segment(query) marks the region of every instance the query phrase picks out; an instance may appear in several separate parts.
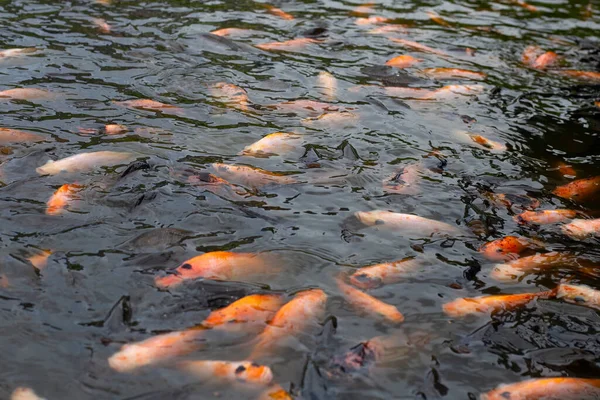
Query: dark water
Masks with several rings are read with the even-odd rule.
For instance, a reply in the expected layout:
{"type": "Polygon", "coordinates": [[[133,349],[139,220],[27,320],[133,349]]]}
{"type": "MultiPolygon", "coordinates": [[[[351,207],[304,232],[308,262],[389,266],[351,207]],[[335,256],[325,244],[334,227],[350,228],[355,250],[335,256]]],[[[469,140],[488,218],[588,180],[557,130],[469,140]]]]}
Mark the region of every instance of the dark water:
{"type": "MultiPolygon", "coordinates": [[[[527,68],[519,61],[524,47],[534,44],[562,55],[570,69],[597,71],[600,67],[600,9],[584,1],[536,1],[537,13],[510,2],[464,1],[378,1],[374,13],[408,26],[405,33],[369,34],[374,25],[359,26],[350,12],[357,4],[341,1],[298,1],[275,4],[296,17],[291,21],[267,13],[264,5],[250,1],[114,1],[109,6],[88,1],[57,2],[29,0],[0,2],[0,49],[35,47],[37,52],[0,60],[0,90],[31,86],[59,94],[52,100],[1,100],[2,126],[36,133],[46,138],[42,143],[8,144],[2,156],[0,197],[1,353],[0,397],[5,399],[16,386],[29,386],[48,399],[167,399],[256,398],[256,392],[210,382],[194,383],[170,368],[148,368],[134,375],[111,371],[106,361],[122,344],[199,324],[210,312],[252,292],[286,292],[318,287],[328,293],[327,318],[318,332],[298,338],[301,343],[262,360],[273,368],[276,381],[301,399],[472,399],[500,384],[545,376],[600,377],[600,315],[595,310],[544,299],[523,309],[455,320],[442,313],[442,304],[459,297],[546,290],[564,279],[598,288],[600,281],[562,268],[536,272],[515,283],[500,283],[488,276],[493,264],[475,250],[486,241],[513,233],[545,242],[548,250],[567,250],[599,262],[598,242],[568,242],[556,227],[534,229],[517,225],[511,217],[518,211],[488,201],[487,192],[528,195],[539,199],[544,209],[567,207],[598,216],[598,204],[574,205],[550,194],[556,186],[570,181],[556,170],[558,161],[574,166],[578,178],[600,175],[600,109],[593,103],[600,98],[600,85],[527,68]],[[281,272],[270,281],[239,283],[197,282],[169,291],[158,291],[153,276],[205,251],[273,252],[280,258],[281,272]],[[406,320],[398,328],[357,313],[341,297],[333,277],[360,266],[416,256],[427,266],[418,274],[370,293],[400,309],[406,320]],[[218,193],[190,184],[174,171],[201,171],[213,162],[240,163],[280,172],[296,173],[299,183],[267,186],[241,196],[218,193]],[[354,212],[375,209],[414,214],[467,228],[464,235],[451,240],[355,230],[347,222],[354,212]],[[372,337],[385,334],[421,338],[374,369],[346,379],[329,379],[325,371],[331,358],[372,337]],[[34,170],[48,160],[98,150],[134,152],[150,166],[119,178],[125,167],[97,169],[93,172],[40,176],[34,170]],[[339,82],[335,105],[351,109],[359,117],[346,123],[306,123],[307,110],[278,112],[265,106],[297,99],[328,100],[316,82],[320,71],[329,71],[339,82]],[[436,101],[400,100],[366,85],[406,85],[436,89],[444,84],[481,84],[485,90],[475,96],[454,96],[436,101]],[[435,150],[447,161],[446,168],[420,171],[418,193],[396,194],[384,192],[381,182],[435,150]],[[236,155],[246,146],[277,130],[303,134],[301,151],[284,157],[257,158],[236,155]],[[61,215],[45,215],[46,201],[59,186],[75,182],[83,185],[79,201],[61,215]],[[417,68],[454,67],[487,73],[483,82],[417,79],[417,68]],[[252,106],[246,111],[229,107],[210,93],[215,82],[230,82],[247,90],[252,106]],[[295,38],[314,33],[324,40],[293,52],[266,52],[252,45],[295,38]],[[183,112],[156,112],[123,108],[113,102],[144,97],[183,108],[183,112]],[[127,242],[141,234],[166,226],[190,231],[184,237],[155,239],[147,243],[127,242]],[[380,67],[390,58],[408,53],[425,61],[404,71],[380,67]],[[422,53],[391,42],[387,37],[400,37],[448,52],[449,56],[422,53]],[[490,151],[457,132],[467,130],[504,144],[506,151],[490,151]],[[222,27],[251,28],[253,35],[221,39],[204,34],[222,27]],[[26,259],[47,249],[52,251],[45,268],[37,269],[26,259]],[[128,126],[126,135],[102,135],[100,128],[109,122],[128,126]],[[450,24],[443,27],[428,18],[426,11],[435,11],[450,24]],[[102,34],[92,21],[103,17],[113,30],[102,34]],[[79,128],[100,130],[83,134],[79,128]]],[[[216,344],[193,355],[197,359],[242,360],[250,350],[242,343],[216,344]]]]}

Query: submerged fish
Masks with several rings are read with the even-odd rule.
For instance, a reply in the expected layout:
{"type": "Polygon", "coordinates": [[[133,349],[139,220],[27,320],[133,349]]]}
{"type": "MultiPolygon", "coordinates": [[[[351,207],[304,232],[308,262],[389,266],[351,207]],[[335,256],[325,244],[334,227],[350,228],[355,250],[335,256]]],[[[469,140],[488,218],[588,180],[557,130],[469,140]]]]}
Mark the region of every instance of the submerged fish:
{"type": "Polygon", "coordinates": [[[426,14],[428,15],[429,19],[438,24],[439,25],[447,27],[451,26],[451,24],[449,23],[436,13],[431,11],[427,11],[426,14]]]}
{"type": "Polygon", "coordinates": [[[48,258],[52,255],[52,251],[48,250],[42,250],[41,252],[32,256],[26,259],[37,269],[40,270],[44,269],[47,265],[48,258]]]}
{"type": "Polygon", "coordinates": [[[310,100],[303,99],[301,100],[288,101],[266,107],[282,112],[290,113],[307,114],[310,116],[318,116],[327,112],[332,112],[343,111],[342,108],[333,104],[310,100]]]}
{"type": "Polygon", "coordinates": [[[37,168],[36,172],[41,175],[56,175],[62,172],[66,172],[70,173],[77,172],[88,172],[103,166],[113,166],[128,163],[137,157],[134,154],[125,152],[101,151],[96,152],[81,153],[56,161],[49,161],[45,164],[37,168]]]}
{"type": "Polygon", "coordinates": [[[126,126],[117,124],[106,124],[104,128],[104,132],[108,135],[114,135],[121,134],[127,131],[128,130],[126,126]]]}
{"type": "Polygon", "coordinates": [[[337,97],[337,79],[330,73],[325,71],[321,71],[318,75],[317,82],[318,86],[322,89],[322,92],[325,97],[327,101],[335,101],[337,97]]]}
{"type": "Polygon", "coordinates": [[[194,232],[175,228],[157,228],[143,233],[124,243],[120,246],[126,249],[135,250],[147,250],[154,251],[166,249],[181,242],[184,238],[192,236],[194,232]]]}
{"type": "Polygon", "coordinates": [[[47,400],[43,398],[42,398],[37,395],[33,389],[26,387],[18,387],[12,392],[10,400],[47,400]]]}
{"type": "Polygon", "coordinates": [[[385,65],[397,68],[407,68],[412,66],[424,60],[413,57],[409,55],[401,55],[388,60],[385,64],[385,65]]]}
{"type": "Polygon", "coordinates": [[[377,264],[360,268],[350,276],[350,281],[353,285],[362,289],[369,289],[376,288],[385,284],[395,283],[400,281],[409,274],[415,271],[421,264],[419,261],[412,258],[408,258],[402,260],[377,264]]]}
{"type": "Polygon", "coordinates": [[[57,96],[49,91],[33,88],[15,88],[17,89],[12,89],[0,91],[0,98],[7,98],[19,100],[48,100],[57,96]]]}
{"type": "Polygon", "coordinates": [[[595,177],[587,178],[576,180],[565,185],[557,187],[553,192],[556,195],[563,198],[575,201],[584,202],[591,199],[600,192],[600,175],[595,177]]]}
{"type": "Polygon", "coordinates": [[[38,50],[35,48],[14,48],[16,49],[12,49],[0,50],[0,58],[16,57],[25,54],[33,53],[34,52],[38,50]]]}
{"type": "Polygon", "coordinates": [[[507,236],[502,238],[489,242],[481,246],[479,250],[487,259],[498,261],[505,261],[517,259],[521,253],[528,249],[534,248],[539,246],[533,244],[532,241],[521,237],[507,236]]]}
{"type": "Polygon", "coordinates": [[[600,72],[587,71],[569,70],[560,70],[556,72],[558,73],[569,77],[581,79],[585,80],[600,81],[600,72]]]}
{"type": "Polygon", "coordinates": [[[220,29],[212,31],[210,33],[217,36],[223,36],[221,37],[232,36],[240,36],[252,33],[253,31],[249,29],[233,28],[222,28],[224,29],[220,29]]]}
{"type": "Polygon", "coordinates": [[[539,298],[546,299],[554,297],[557,292],[554,290],[535,293],[526,293],[506,295],[498,295],[484,296],[472,298],[460,298],[443,305],[443,309],[446,314],[452,317],[462,317],[467,315],[480,314],[484,314],[504,310],[508,310],[526,305],[533,300],[539,298]]]}
{"type": "Polygon", "coordinates": [[[423,234],[429,236],[436,233],[445,234],[461,234],[460,230],[456,227],[445,223],[409,214],[396,213],[383,210],[376,210],[364,212],[355,212],[354,215],[361,223],[367,226],[376,226],[381,229],[400,231],[410,234],[423,234]]]}
{"type": "Polygon", "coordinates": [[[465,132],[471,139],[474,142],[486,148],[491,150],[502,151],[506,151],[507,147],[503,144],[499,142],[488,139],[481,135],[465,132]]]}
{"type": "Polygon", "coordinates": [[[574,239],[579,240],[583,240],[587,238],[594,237],[600,237],[600,218],[598,219],[593,219],[589,220],[583,219],[576,219],[569,223],[561,227],[561,231],[566,235],[574,239]]]}
{"type": "Polygon", "coordinates": [[[295,150],[299,148],[301,136],[293,133],[283,132],[276,132],[267,135],[258,141],[244,148],[240,154],[241,155],[265,156],[276,155],[282,155],[295,150]]]}
{"type": "Polygon", "coordinates": [[[267,51],[295,51],[300,50],[311,44],[317,44],[323,42],[320,40],[309,38],[298,38],[290,40],[281,42],[272,42],[254,45],[258,48],[267,51]]]}
{"type": "Polygon", "coordinates": [[[178,368],[200,379],[214,378],[219,380],[233,382],[239,381],[254,384],[267,385],[272,381],[273,377],[271,369],[267,366],[259,365],[249,361],[242,361],[238,362],[226,361],[203,360],[199,361],[182,361],[177,364],[178,368]]]}
{"type": "Polygon", "coordinates": [[[236,253],[225,251],[213,251],[195,257],[184,262],[169,275],[162,277],[157,277],[155,280],[156,285],[161,288],[165,288],[177,286],[187,280],[201,278],[215,280],[237,280],[248,277],[250,275],[263,274],[271,271],[270,264],[265,256],[261,254],[249,253],[236,253]]]}
{"type": "Polygon", "coordinates": [[[125,107],[155,111],[161,111],[165,110],[174,111],[181,111],[181,109],[175,106],[171,105],[148,99],[133,99],[135,100],[120,101],[116,101],[115,104],[125,107]]]}
{"type": "Polygon", "coordinates": [[[93,18],[92,21],[93,23],[99,31],[106,34],[110,33],[112,29],[111,27],[104,19],[100,18],[93,18]]]}
{"type": "Polygon", "coordinates": [[[185,330],[158,335],[139,342],[125,345],[116,353],[110,357],[108,361],[111,368],[121,372],[128,372],[144,366],[164,362],[193,352],[201,348],[205,341],[204,337],[206,329],[215,329],[229,332],[250,327],[248,325],[256,324],[259,329],[268,321],[283,304],[283,296],[269,294],[263,295],[257,294],[243,297],[226,307],[214,311],[197,327],[185,330]]]}
{"type": "Polygon", "coordinates": [[[494,266],[490,276],[496,280],[507,281],[513,280],[533,271],[564,266],[577,266],[577,258],[568,253],[550,252],[551,253],[537,254],[525,257],[502,264],[498,264],[494,266]]]}
{"type": "Polygon", "coordinates": [[[403,322],[404,318],[403,314],[394,306],[377,299],[370,295],[343,282],[342,278],[337,278],[337,283],[338,287],[343,295],[345,300],[355,308],[359,312],[369,316],[376,316],[388,322],[395,324],[403,322]]]}
{"type": "Polygon", "coordinates": [[[527,46],[523,52],[521,59],[523,63],[533,68],[538,69],[545,69],[557,63],[560,58],[556,53],[551,51],[543,52],[543,50],[537,46],[527,46]]]}
{"type": "Polygon", "coordinates": [[[385,87],[386,94],[394,97],[425,100],[446,100],[457,96],[458,95],[476,95],[484,91],[484,87],[480,85],[448,85],[441,88],[434,90],[418,88],[398,87],[385,87]]]}
{"type": "Polygon", "coordinates": [[[279,174],[253,167],[242,165],[232,165],[220,163],[215,163],[211,165],[214,170],[216,175],[230,182],[253,188],[260,188],[267,185],[272,184],[284,185],[287,184],[297,183],[296,179],[290,176],[279,174]]]}
{"type": "Polygon", "coordinates": [[[391,25],[386,25],[377,27],[370,30],[366,33],[373,34],[379,34],[400,33],[406,33],[407,31],[407,26],[398,24],[395,24],[391,25]]]}
{"type": "Polygon", "coordinates": [[[51,196],[47,203],[46,214],[49,215],[56,215],[61,214],[68,205],[76,198],[76,194],[82,189],[82,186],[77,184],[64,184],[51,196]]]}
{"type": "Polygon", "coordinates": [[[423,75],[431,78],[440,79],[462,79],[481,80],[486,78],[486,74],[484,73],[462,69],[454,68],[428,68],[420,71],[423,75]]]}
{"type": "Polygon", "coordinates": [[[357,18],[355,21],[356,24],[360,26],[369,25],[374,25],[387,23],[391,21],[389,18],[378,16],[368,16],[370,17],[365,17],[357,18]]]}
{"type": "Polygon", "coordinates": [[[514,221],[523,224],[530,224],[541,225],[552,224],[566,221],[574,218],[578,215],[576,211],[565,209],[558,209],[556,210],[526,211],[513,217],[514,221]]]}
{"type": "Polygon", "coordinates": [[[296,19],[290,14],[280,9],[270,5],[265,6],[267,7],[268,13],[276,16],[285,20],[292,20],[296,19]]]}
{"type": "Polygon", "coordinates": [[[17,143],[21,143],[38,142],[46,140],[44,137],[36,134],[17,130],[8,128],[0,128],[0,144],[17,143]]]}
{"type": "Polygon", "coordinates": [[[598,310],[600,310],[600,291],[584,285],[559,284],[557,291],[557,298],[573,304],[581,305],[598,310]]]}
{"type": "Polygon", "coordinates": [[[340,128],[344,128],[348,126],[353,126],[360,120],[358,115],[348,111],[343,111],[339,112],[335,111],[336,112],[326,112],[314,118],[306,118],[301,120],[301,123],[312,128],[325,129],[340,128]]]}
{"type": "Polygon", "coordinates": [[[229,83],[223,82],[219,82],[211,85],[211,94],[220,101],[230,107],[239,109],[246,112],[250,103],[247,91],[239,86],[229,83]]]}
{"type": "Polygon", "coordinates": [[[257,359],[267,352],[271,351],[279,341],[289,336],[300,334],[311,328],[317,326],[324,316],[327,296],[321,289],[309,289],[296,294],[292,300],[279,309],[269,324],[259,336],[256,344],[249,359],[257,359]]]}
{"type": "Polygon", "coordinates": [[[423,52],[430,53],[442,56],[448,56],[448,53],[430,47],[413,41],[403,39],[395,38],[390,38],[390,40],[394,42],[413,49],[423,52]]]}
{"type": "Polygon", "coordinates": [[[594,400],[600,398],[600,379],[589,379],[562,377],[554,377],[552,378],[544,378],[532,379],[517,383],[511,384],[504,384],[491,391],[481,395],[481,400],[587,400],[594,400]]]}
{"type": "Polygon", "coordinates": [[[420,177],[420,164],[410,164],[402,169],[402,170],[384,182],[383,187],[386,192],[414,195],[420,192],[419,184],[418,184],[420,177]]]}
{"type": "Polygon", "coordinates": [[[279,385],[275,384],[270,387],[261,393],[257,399],[258,400],[293,400],[293,397],[284,389],[279,385]]]}
{"type": "Polygon", "coordinates": [[[567,163],[562,162],[558,162],[557,164],[557,168],[560,173],[564,176],[567,177],[572,177],[570,178],[576,177],[577,173],[575,169],[570,165],[565,164],[567,163]]]}

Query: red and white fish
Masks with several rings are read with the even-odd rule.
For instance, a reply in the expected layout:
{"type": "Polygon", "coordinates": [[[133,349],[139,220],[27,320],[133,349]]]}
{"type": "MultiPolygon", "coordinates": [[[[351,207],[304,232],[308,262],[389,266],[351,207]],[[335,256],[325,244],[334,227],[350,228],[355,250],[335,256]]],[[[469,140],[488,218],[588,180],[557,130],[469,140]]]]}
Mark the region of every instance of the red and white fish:
{"type": "Polygon", "coordinates": [[[550,378],[539,378],[511,384],[504,384],[491,391],[481,395],[481,400],[596,400],[600,398],[600,379],[590,379],[563,377],[554,377],[550,378]]]}
{"type": "Polygon", "coordinates": [[[230,361],[201,360],[199,361],[182,361],[177,364],[178,368],[199,379],[215,379],[227,382],[242,382],[261,385],[268,385],[273,380],[273,374],[270,367],[247,361],[238,361],[240,362],[230,361]]]}
{"type": "Polygon", "coordinates": [[[460,298],[443,305],[443,309],[446,314],[452,317],[463,317],[468,315],[485,314],[502,310],[509,310],[523,306],[538,298],[545,299],[553,298],[557,292],[554,290],[535,293],[526,293],[506,295],[498,295],[484,296],[472,298],[460,298]]]}
{"type": "Polygon", "coordinates": [[[394,306],[386,303],[368,294],[345,283],[339,276],[336,281],[339,289],[348,303],[359,312],[369,316],[375,317],[394,324],[402,323],[405,320],[403,314],[394,306]]]}
{"type": "Polygon", "coordinates": [[[587,238],[594,237],[600,237],[600,218],[596,219],[576,219],[569,223],[562,226],[561,231],[566,235],[574,239],[579,240],[583,240],[587,238]]]}

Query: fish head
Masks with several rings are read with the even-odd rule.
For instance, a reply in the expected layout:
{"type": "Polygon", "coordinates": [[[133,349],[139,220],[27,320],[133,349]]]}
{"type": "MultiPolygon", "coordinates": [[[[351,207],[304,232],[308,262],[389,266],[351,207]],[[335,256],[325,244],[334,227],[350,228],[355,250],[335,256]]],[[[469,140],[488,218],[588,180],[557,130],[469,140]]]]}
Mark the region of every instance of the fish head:
{"type": "Polygon", "coordinates": [[[245,382],[264,384],[268,384],[272,381],[273,377],[272,371],[268,366],[264,366],[254,363],[247,362],[239,365],[235,372],[235,376],[239,379],[245,382]]]}
{"type": "Polygon", "coordinates": [[[37,168],[36,167],[36,172],[41,175],[51,175],[56,174],[61,172],[57,167],[52,164],[55,164],[55,161],[51,160],[49,160],[43,165],[37,168]]]}
{"type": "Polygon", "coordinates": [[[508,282],[517,279],[523,275],[523,271],[519,269],[514,267],[507,263],[503,264],[498,264],[494,266],[490,274],[491,277],[499,281],[508,282]]]}
{"type": "Polygon", "coordinates": [[[370,274],[367,272],[357,272],[350,276],[350,282],[355,286],[362,289],[373,289],[382,286],[383,282],[381,278],[370,274]]]}
{"type": "Polygon", "coordinates": [[[581,240],[586,238],[586,237],[590,236],[591,232],[586,221],[587,220],[577,219],[567,224],[562,226],[561,227],[561,231],[566,235],[572,238],[581,240]]]}

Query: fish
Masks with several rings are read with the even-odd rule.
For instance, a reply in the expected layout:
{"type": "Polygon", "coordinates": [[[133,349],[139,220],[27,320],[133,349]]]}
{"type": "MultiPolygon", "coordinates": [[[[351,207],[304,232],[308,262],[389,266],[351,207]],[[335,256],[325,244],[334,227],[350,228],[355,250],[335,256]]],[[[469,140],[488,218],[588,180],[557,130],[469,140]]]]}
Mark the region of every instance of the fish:
{"type": "Polygon", "coordinates": [[[219,163],[213,163],[211,166],[217,176],[221,177],[227,181],[254,188],[260,188],[270,184],[274,184],[281,185],[297,183],[297,180],[291,176],[279,174],[264,170],[259,168],[242,165],[234,165],[219,163]]]}
{"type": "Polygon", "coordinates": [[[418,88],[400,87],[385,87],[385,93],[393,97],[406,98],[411,98],[425,100],[446,100],[457,95],[476,95],[484,91],[484,87],[480,85],[447,85],[435,90],[418,88]]]}
{"type": "Polygon", "coordinates": [[[280,9],[270,5],[266,6],[268,13],[283,19],[286,20],[295,20],[294,16],[280,9]]]}
{"type": "Polygon", "coordinates": [[[258,44],[254,46],[258,48],[267,51],[291,51],[291,52],[300,50],[311,44],[316,44],[324,42],[318,39],[306,38],[303,37],[281,42],[273,42],[258,44]]]}
{"type": "Polygon", "coordinates": [[[429,19],[441,26],[449,27],[452,25],[449,23],[436,13],[431,11],[427,11],[426,14],[428,15],[429,19]]]}
{"type": "Polygon", "coordinates": [[[73,200],[77,198],[77,194],[82,188],[82,186],[77,184],[65,184],[55,191],[55,192],[50,198],[47,203],[46,214],[49,215],[57,215],[61,214],[64,210],[73,200]]]}
{"type": "Polygon", "coordinates": [[[12,89],[0,91],[0,98],[6,98],[18,100],[48,100],[52,99],[56,97],[56,95],[48,91],[40,89],[34,88],[15,88],[17,89],[12,89]]]}
{"type": "Polygon", "coordinates": [[[455,68],[429,68],[419,71],[424,75],[431,78],[440,79],[456,79],[458,78],[463,79],[480,80],[485,79],[487,75],[485,73],[455,68]]]}
{"type": "Polygon", "coordinates": [[[495,389],[481,395],[480,400],[589,400],[594,400],[600,398],[600,379],[592,379],[561,377],[553,377],[549,378],[541,378],[531,379],[516,383],[500,385],[495,389]]]}
{"type": "Polygon", "coordinates": [[[404,39],[396,38],[388,38],[393,42],[416,50],[421,52],[430,53],[442,56],[448,56],[448,53],[430,47],[416,42],[404,39]]]}
{"type": "Polygon", "coordinates": [[[559,197],[580,202],[585,202],[593,198],[600,190],[600,175],[595,177],[587,178],[576,180],[564,185],[557,187],[552,193],[559,197]]]}
{"type": "Polygon", "coordinates": [[[525,238],[513,236],[505,236],[505,237],[486,243],[479,248],[479,252],[482,254],[488,259],[496,261],[508,261],[517,259],[521,253],[533,247],[532,241],[525,238]]]}
{"type": "Polygon", "coordinates": [[[104,132],[108,135],[115,135],[124,133],[128,131],[127,127],[123,125],[115,124],[106,124],[104,128],[104,132]]]}
{"type": "Polygon", "coordinates": [[[406,33],[407,31],[407,25],[394,24],[392,25],[386,25],[377,27],[367,31],[367,33],[372,34],[380,34],[401,33],[406,33]]]}
{"type": "Polygon", "coordinates": [[[567,163],[561,162],[559,162],[555,165],[557,165],[557,169],[563,176],[572,178],[576,177],[577,173],[575,169],[570,165],[565,164],[567,163]]]}
{"type": "Polygon", "coordinates": [[[356,25],[362,26],[367,25],[373,25],[389,23],[391,20],[388,18],[380,16],[371,16],[367,17],[357,18],[355,21],[356,25]]]}
{"type": "Polygon", "coordinates": [[[0,144],[19,143],[40,142],[46,140],[43,136],[32,133],[22,131],[9,128],[0,128],[0,144]]]}
{"type": "Polygon", "coordinates": [[[391,323],[396,324],[402,323],[405,320],[403,314],[394,306],[386,303],[366,293],[347,284],[339,277],[336,279],[338,287],[343,295],[345,300],[354,308],[359,312],[363,313],[366,315],[379,318],[391,323]]]}
{"type": "Polygon", "coordinates": [[[286,132],[276,132],[267,135],[258,141],[244,148],[239,154],[242,155],[262,156],[279,155],[283,155],[298,149],[302,136],[297,134],[286,132]]]}
{"type": "Polygon", "coordinates": [[[284,302],[283,296],[272,294],[253,294],[242,298],[232,303],[228,306],[211,312],[209,316],[198,326],[181,331],[177,331],[159,335],[134,343],[126,344],[117,352],[108,359],[109,366],[118,372],[129,372],[147,365],[152,365],[168,361],[176,357],[192,353],[205,345],[205,332],[210,329],[229,332],[241,329],[245,330],[254,326],[260,329],[268,322],[281,307],[284,302]]]}
{"type": "Polygon", "coordinates": [[[26,387],[18,387],[13,391],[11,395],[10,400],[47,400],[37,395],[33,389],[26,387]]]}
{"type": "Polygon", "coordinates": [[[350,15],[357,16],[361,16],[368,15],[374,12],[375,3],[366,3],[361,5],[354,8],[350,13],[350,15]]]}
{"type": "Polygon", "coordinates": [[[421,169],[419,164],[410,164],[394,175],[384,181],[383,188],[386,192],[414,195],[420,193],[420,188],[418,184],[420,179],[420,171],[421,169]]]}
{"type": "Polygon", "coordinates": [[[249,29],[233,28],[222,28],[224,29],[220,29],[209,32],[214,35],[223,37],[232,36],[240,36],[244,35],[251,34],[253,31],[249,29]]]}
{"type": "Polygon", "coordinates": [[[49,161],[42,166],[36,168],[36,172],[41,175],[56,175],[65,172],[71,173],[76,172],[89,172],[103,166],[113,166],[121,164],[126,164],[136,158],[133,153],[106,151],[81,153],[56,161],[49,161]]]}
{"type": "Polygon", "coordinates": [[[522,0],[515,0],[514,3],[515,4],[529,11],[534,12],[538,12],[539,10],[538,8],[530,4],[529,4],[522,0]]]}
{"type": "Polygon", "coordinates": [[[266,273],[270,271],[270,266],[265,256],[261,254],[249,253],[237,253],[225,251],[213,251],[195,257],[184,262],[170,274],[166,276],[156,278],[155,283],[158,287],[163,289],[178,286],[186,280],[202,278],[205,279],[230,281],[231,280],[238,280],[247,276],[266,273]]]}
{"type": "MultiPolygon", "coordinates": [[[[559,74],[573,78],[595,81],[600,81],[600,72],[587,71],[571,70],[560,70],[555,72],[559,73],[559,74]]],[[[1,91],[0,94],[1,96],[1,91]]]]}
{"type": "Polygon", "coordinates": [[[280,385],[276,384],[270,387],[261,393],[257,399],[258,400],[293,400],[293,397],[284,389],[280,385]]]}
{"type": "Polygon", "coordinates": [[[376,226],[381,229],[400,231],[410,234],[423,234],[429,236],[433,234],[460,234],[461,232],[457,227],[441,222],[414,215],[398,213],[382,210],[375,210],[364,212],[355,212],[354,215],[363,225],[370,226],[376,226]]]}
{"type": "Polygon", "coordinates": [[[5,58],[14,57],[35,52],[38,49],[34,48],[13,48],[15,49],[10,49],[0,50],[0,58],[5,58]]]}
{"type": "Polygon", "coordinates": [[[145,250],[150,251],[161,251],[180,243],[184,239],[194,235],[195,234],[191,231],[175,228],[156,228],[142,233],[119,246],[121,248],[129,250],[136,250],[141,251],[145,250]]]}
{"type": "Polygon", "coordinates": [[[48,258],[52,255],[52,251],[50,250],[41,250],[41,252],[32,256],[26,259],[38,270],[43,270],[47,265],[48,258]]]}
{"type": "Polygon", "coordinates": [[[504,206],[508,208],[517,207],[521,209],[535,209],[541,206],[540,201],[527,195],[517,194],[498,193],[486,192],[485,195],[487,197],[496,205],[500,206],[504,206]]]}
{"type": "Polygon", "coordinates": [[[585,285],[559,284],[557,291],[557,298],[566,302],[584,306],[598,310],[600,310],[600,290],[594,289],[585,285]]]}
{"type": "Polygon", "coordinates": [[[325,71],[321,71],[318,75],[317,82],[318,85],[321,89],[322,93],[327,101],[335,101],[337,97],[337,79],[330,73],[325,71]]]}
{"type": "Polygon", "coordinates": [[[465,132],[471,139],[474,142],[488,149],[498,151],[506,151],[507,147],[503,144],[496,141],[491,140],[481,135],[465,132]]]}
{"type": "Polygon", "coordinates": [[[537,254],[510,261],[503,264],[496,264],[493,268],[490,277],[502,281],[510,281],[518,278],[526,274],[534,271],[563,266],[577,266],[577,258],[570,254],[558,252],[548,252],[550,253],[537,254]]]}
{"type": "Polygon", "coordinates": [[[93,18],[92,21],[93,23],[100,32],[103,33],[107,34],[111,32],[112,28],[111,27],[104,19],[100,18],[93,18]]]}
{"type": "Polygon", "coordinates": [[[215,378],[222,381],[235,382],[237,381],[242,382],[263,385],[268,385],[273,380],[273,374],[270,368],[267,366],[257,364],[250,361],[240,361],[236,362],[228,361],[202,360],[200,361],[182,361],[177,364],[178,369],[182,370],[195,377],[200,379],[215,378]]]}
{"type": "Polygon", "coordinates": [[[278,310],[263,332],[258,337],[256,343],[249,359],[255,360],[272,351],[277,343],[288,336],[295,335],[305,332],[311,328],[316,326],[324,318],[327,299],[326,293],[320,289],[309,289],[297,293],[292,300],[287,303],[278,310]]]}
{"type": "Polygon", "coordinates": [[[397,68],[407,68],[412,66],[423,61],[424,60],[408,55],[401,55],[388,60],[385,65],[397,68]]]}
{"type": "Polygon", "coordinates": [[[575,218],[579,214],[575,211],[566,209],[558,209],[554,210],[528,211],[525,211],[513,217],[516,223],[525,224],[542,225],[559,223],[575,218]]]}
{"type": "Polygon", "coordinates": [[[542,70],[554,65],[561,59],[555,52],[550,51],[544,52],[540,47],[536,46],[529,46],[524,49],[521,58],[521,60],[524,64],[533,68],[542,70]]]}
{"type": "Polygon", "coordinates": [[[600,237],[600,218],[596,219],[575,219],[569,223],[561,226],[562,233],[568,236],[573,239],[579,240],[583,240],[587,238],[594,237],[600,237]]]}
{"type": "Polygon", "coordinates": [[[355,125],[359,120],[360,118],[357,114],[347,111],[336,111],[332,112],[327,112],[313,118],[306,118],[301,120],[301,123],[312,128],[324,129],[329,128],[343,128],[351,125],[355,125]]]}
{"type": "Polygon", "coordinates": [[[406,275],[415,271],[421,266],[421,262],[412,258],[406,258],[398,261],[387,262],[364,267],[358,269],[349,278],[351,284],[362,289],[371,289],[379,287],[385,284],[395,283],[401,281],[406,275]]]}
{"type": "Polygon", "coordinates": [[[219,82],[211,85],[211,94],[220,101],[230,107],[240,109],[238,110],[247,111],[250,104],[247,91],[239,86],[229,83],[223,82],[219,82]]]}
{"type": "Polygon", "coordinates": [[[267,108],[274,109],[281,112],[289,113],[306,114],[309,116],[315,117],[328,112],[334,112],[343,111],[342,108],[333,104],[311,100],[303,99],[299,100],[288,101],[273,105],[267,106],[267,108]]]}
{"type": "Polygon", "coordinates": [[[181,111],[182,109],[178,107],[171,105],[148,99],[133,99],[135,100],[119,101],[115,101],[115,104],[128,108],[143,109],[143,110],[160,111],[166,110],[171,111],[181,111]]]}
{"type": "Polygon", "coordinates": [[[443,305],[443,312],[449,316],[457,318],[469,315],[486,314],[503,310],[509,310],[523,306],[535,299],[549,299],[555,296],[557,290],[551,290],[535,293],[527,293],[503,295],[497,295],[483,296],[472,298],[459,298],[443,305]]]}

